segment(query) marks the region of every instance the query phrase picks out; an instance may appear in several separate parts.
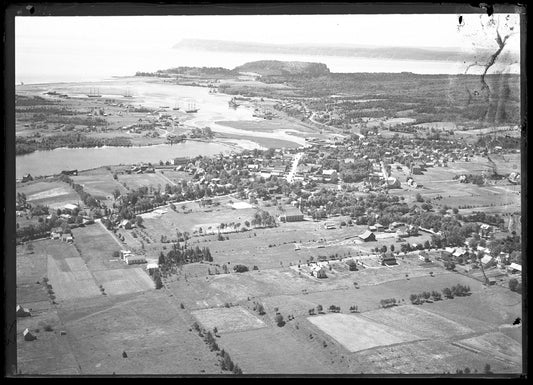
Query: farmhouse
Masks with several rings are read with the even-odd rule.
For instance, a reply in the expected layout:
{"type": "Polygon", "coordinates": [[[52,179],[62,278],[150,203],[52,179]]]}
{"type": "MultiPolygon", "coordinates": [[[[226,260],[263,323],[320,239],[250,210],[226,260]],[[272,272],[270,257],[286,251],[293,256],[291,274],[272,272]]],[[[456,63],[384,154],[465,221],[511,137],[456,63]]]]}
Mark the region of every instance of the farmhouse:
{"type": "Polygon", "coordinates": [[[336,227],[334,223],[331,222],[327,222],[324,224],[324,228],[327,229],[335,229],[336,227]]]}
{"type": "Polygon", "coordinates": [[[484,267],[488,265],[493,261],[493,257],[489,255],[485,255],[485,256],[480,259],[482,260],[480,260],[484,267]]]}
{"type": "Polygon", "coordinates": [[[78,209],[79,209],[78,205],[74,204],[66,204],[65,206],[64,204],[64,209],[67,210],[72,211],[78,209]]]}
{"type": "Polygon", "coordinates": [[[358,236],[359,238],[365,242],[374,241],[376,241],[376,238],[374,233],[368,230],[358,236]]]}
{"type": "Polygon", "coordinates": [[[124,261],[127,256],[131,256],[132,254],[132,252],[128,250],[120,250],[119,255],[120,255],[120,259],[124,261]]]}
{"type": "Polygon", "coordinates": [[[298,209],[294,207],[291,207],[286,210],[283,214],[279,216],[279,220],[282,222],[293,222],[302,221],[304,220],[304,216],[302,212],[298,209]]]}

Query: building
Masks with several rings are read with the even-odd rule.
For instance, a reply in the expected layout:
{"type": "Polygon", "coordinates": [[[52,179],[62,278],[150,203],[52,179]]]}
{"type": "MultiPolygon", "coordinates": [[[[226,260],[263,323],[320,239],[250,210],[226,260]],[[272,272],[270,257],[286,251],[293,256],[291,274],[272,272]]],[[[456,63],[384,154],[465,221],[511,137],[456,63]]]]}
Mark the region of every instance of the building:
{"type": "Polygon", "coordinates": [[[513,273],[521,272],[521,265],[516,263],[511,263],[508,268],[509,271],[513,273]]]}
{"type": "Polygon", "coordinates": [[[32,341],[36,339],[36,337],[30,332],[28,328],[26,328],[23,333],[24,339],[26,341],[32,341]]]}
{"type": "Polygon", "coordinates": [[[120,259],[124,261],[127,256],[131,256],[132,254],[132,252],[128,250],[120,250],[119,255],[120,255],[120,259]]]}
{"type": "Polygon", "coordinates": [[[137,264],[142,264],[147,262],[144,256],[138,256],[131,254],[124,258],[124,260],[128,265],[137,264]]]}
{"type": "Polygon", "coordinates": [[[29,310],[19,305],[17,305],[16,310],[16,316],[19,317],[26,317],[31,316],[31,314],[29,310]]]}
{"type": "Polygon", "coordinates": [[[304,216],[302,212],[297,208],[293,207],[290,207],[278,217],[281,222],[293,222],[302,221],[304,220],[304,216]]]}
{"type": "Polygon", "coordinates": [[[359,238],[365,242],[374,241],[376,241],[376,238],[374,233],[368,230],[358,236],[359,238]]]}
{"type": "Polygon", "coordinates": [[[392,252],[386,252],[388,253],[383,253],[380,258],[380,261],[382,265],[397,265],[397,261],[392,252]]]}
{"type": "Polygon", "coordinates": [[[330,229],[335,229],[336,227],[334,223],[330,222],[326,222],[324,225],[324,228],[329,230],[330,229]]]}
{"type": "Polygon", "coordinates": [[[63,241],[69,243],[73,243],[74,240],[72,234],[64,233],[61,238],[62,240],[63,241]]]}
{"type": "Polygon", "coordinates": [[[423,261],[424,262],[430,262],[430,260],[429,255],[427,251],[420,251],[419,254],[419,260],[423,261]]]}

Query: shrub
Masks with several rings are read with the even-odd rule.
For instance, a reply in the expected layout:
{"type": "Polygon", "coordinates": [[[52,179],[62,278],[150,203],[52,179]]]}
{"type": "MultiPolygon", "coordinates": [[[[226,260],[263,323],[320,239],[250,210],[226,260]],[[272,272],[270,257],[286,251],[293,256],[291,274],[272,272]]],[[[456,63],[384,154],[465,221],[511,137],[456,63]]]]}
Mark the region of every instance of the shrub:
{"type": "Polygon", "coordinates": [[[47,324],[48,325],[45,325],[43,329],[46,331],[51,332],[49,331],[53,331],[53,329],[51,325],[47,324]]]}

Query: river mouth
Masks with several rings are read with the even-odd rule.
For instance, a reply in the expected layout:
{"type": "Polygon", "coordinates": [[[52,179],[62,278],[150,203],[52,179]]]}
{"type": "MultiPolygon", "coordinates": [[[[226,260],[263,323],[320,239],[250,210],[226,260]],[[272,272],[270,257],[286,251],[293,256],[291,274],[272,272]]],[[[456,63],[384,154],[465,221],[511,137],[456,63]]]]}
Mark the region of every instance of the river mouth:
{"type": "Polygon", "coordinates": [[[102,94],[102,100],[112,99],[119,103],[130,104],[136,107],[156,108],[165,107],[169,113],[176,112],[173,107],[193,101],[198,108],[198,112],[189,114],[181,112],[180,119],[185,129],[211,127],[216,136],[210,141],[190,141],[174,144],[160,144],[132,142],[135,146],[127,147],[67,148],[38,151],[16,157],[16,177],[20,178],[27,173],[33,176],[55,175],[63,170],[73,169],[84,170],[108,165],[166,161],[178,157],[208,156],[244,150],[289,147],[293,148],[305,145],[305,139],[291,134],[289,130],[278,130],[274,132],[267,132],[231,127],[216,123],[220,121],[229,122],[259,122],[264,120],[253,116],[253,109],[246,106],[231,109],[228,104],[232,96],[219,93],[210,93],[208,87],[185,86],[165,82],[158,79],[137,77],[110,78],[97,82],[34,84],[17,87],[17,93],[25,95],[37,95],[50,98],[48,91],[66,95],[84,104],[83,100],[100,99],[89,97],[91,90],[102,94]],[[123,97],[126,93],[132,97],[123,97]]]}

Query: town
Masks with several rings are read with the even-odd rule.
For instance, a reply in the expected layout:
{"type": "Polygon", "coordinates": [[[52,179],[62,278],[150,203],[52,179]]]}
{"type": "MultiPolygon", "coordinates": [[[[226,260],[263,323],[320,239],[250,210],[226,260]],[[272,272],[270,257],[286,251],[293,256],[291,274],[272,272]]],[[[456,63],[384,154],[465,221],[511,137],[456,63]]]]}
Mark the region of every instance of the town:
{"type": "Polygon", "coordinates": [[[341,375],[523,376],[527,368],[523,346],[526,278],[524,205],[526,144],[521,136],[527,132],[520,50],[520,7],[505,14],[489,7],[460,15],[458,7],[444,14],[360,15],[307,14],[297,15],[206,15],[85,18],[20,16],[42,12],[38,6],[17,9],[16,76],[13,98],[14,123],[5,134],[14,140],[15,170],[15,202],[8,203],[7,261],[15,261],[15,300],[5,308],[16,315],[7,348],[16,345],[16,360],[9,368],[13,375],[189,376],[341,375]]]}

